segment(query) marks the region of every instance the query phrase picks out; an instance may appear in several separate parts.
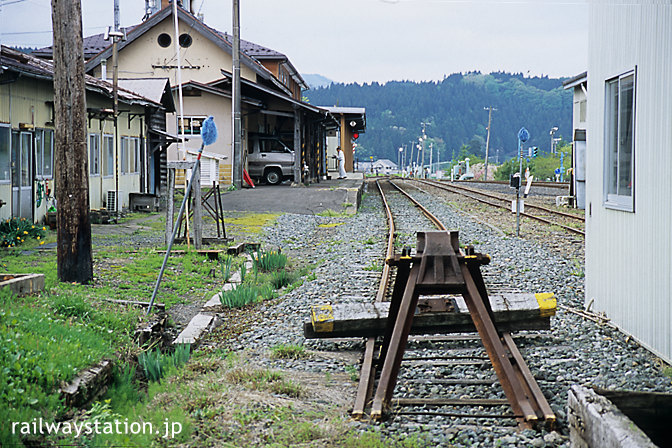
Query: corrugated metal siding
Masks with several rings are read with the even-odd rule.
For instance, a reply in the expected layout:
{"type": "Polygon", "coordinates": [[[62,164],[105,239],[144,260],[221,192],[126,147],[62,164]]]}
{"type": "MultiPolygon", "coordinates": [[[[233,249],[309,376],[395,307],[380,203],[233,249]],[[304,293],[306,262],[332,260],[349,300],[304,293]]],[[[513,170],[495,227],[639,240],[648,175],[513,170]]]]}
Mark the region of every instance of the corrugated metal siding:
{"type": "Polygon", "coordinates": [[[589,78],[587,184],[586,301],[594,300],[593,309],[606,312],[613,322],[669,362],[672,358],[672,295],[671,290],[672,264],[669,257],[672,252],[672,128],[672,6],[646,2],[642,5],[608,2],[595,2],[590,5],[589,36],[589,78]],[[604,132],[604,92],[606,80],[636,67],[637,71],[635,118],[635,213],[607,209],[603,206],[604,132]]]}

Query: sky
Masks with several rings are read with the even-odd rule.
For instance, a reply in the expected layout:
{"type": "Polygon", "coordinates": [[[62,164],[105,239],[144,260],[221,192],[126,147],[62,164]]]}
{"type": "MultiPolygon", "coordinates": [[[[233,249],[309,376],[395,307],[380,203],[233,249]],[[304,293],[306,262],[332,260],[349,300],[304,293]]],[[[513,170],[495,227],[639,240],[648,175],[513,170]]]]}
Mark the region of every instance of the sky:
{"type": "MultiPolygon", "coordinates": [[[[343,83],[400,80],[422,81],[437,80],[456,72],[480,71],[484,73],[495,71],[520,72],[529,76],[570,77],[587,70],[588,0],[344,0],[240,0],[241,38],[284,53],[301,74],[320,74],[334,81],[343,83]]],[[[43,47],[51,44],[51,0],[0,0],[0,41],[3,45],[43,47]]],[[[84,36],[101,33],[113,23],[113,0],[82,0],[84,36]]],[[[205,23],[219,30],[232,32],[232,0],[193,0],[193,9],[203,13],[205,23]]],[[[121,27],[141,22],[145,0],[119,0],[121,27]]]]}

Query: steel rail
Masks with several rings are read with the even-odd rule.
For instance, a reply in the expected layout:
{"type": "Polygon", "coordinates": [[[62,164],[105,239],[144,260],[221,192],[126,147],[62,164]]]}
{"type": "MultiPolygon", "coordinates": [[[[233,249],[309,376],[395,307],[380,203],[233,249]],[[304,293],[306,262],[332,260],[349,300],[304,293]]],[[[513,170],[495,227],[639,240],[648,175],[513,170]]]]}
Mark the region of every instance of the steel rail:
{"type": "Polygon", "coordinates": [[[423,206],[414,198],[407,192],[390,180],[387,181],[409,199],[416,207],[420,209],[423,214],[440,230],[448,230],[444,225],[439,219],[423,206]]]}
{"type": "MultiPolygon", "coordinates": [[[[494,194],[481,191],[475,189],[462,186],[450,185],[436,181],[416,179],[414,180],[434,186],[449,187],[460,189],[485,196],[494,199],[509,202],[511,201],[511,199],[494,194]]],[[[526,204],[526,207],[541,210],[548,213],[580,221],[585,223],[585,218],[577,215],[551,209],[545,207],[532,204],[526,204]]]]}
{"type": "MultiPolygon", "coordinates": [[[[541,418],[551,425],[555,422],[555,417],[509,333],[499,334],[489,318],[487,306],[482,300],[482,278],[479,271],[472,273],[472,269],[462,264],[462,274],[466,283],[466,292],[464,296],[492,364],[498,376],[514,415],[521,427],[529,427],[541,418]]],[[[380,381],[388,384],[390,375],[395,379],[402,359],[408,334],[404,336],[398,327],[398,322],[392,335],[392,341],[389,347],[395,349],[392,354],[397,360],[397,367],[389,369],[386,361],[380,381]]],[[[392,390],[388,389],[381,391],[380,386],[373,401],[372,418],[381,418],[385,403],[390,401],[392,390]]],[[[360,382],[359,390],[368,392],[361,400],[363,404],[358,416],[364,416],[364,407],[369,399],[373,381],[373,355],[368,359],[365,355],[365,362],[372,364],[367,373],[368,380],[360,382]]],[[[414,198],[393,182],[388,182],[403,194],[416,206],[441,230],[447,230],[443,224],[414,198]]],[[[384,202],[390,228],[394,229],[393,218],[379,181],[376,182],[384,202]]],[[[382,300],[388,288],[389,270],[381,282],[377,298],[382,300]]],[[[400,308],[412,307],[418,296],[405,294],[400,308]]],[[[417,267],[410,270],[409,280],[404,289],[416,284],[417,267]]],[[[394,254],[394,231],[388,239],[388,258],[394,254]]],[[[403,400],[397,399],[397,403],[411,403],[411,399],[403,400]]],[[[375,346],[375,339],[370,337],[372,353],[375,346]]],[[[410,321],[404,325],[410,327],[410,321]]],[[[361,372],[364,373],[364,364],[361,372]]]]}
{"type": "MultiPolygon", "coordinates": [[[[354,405],[351,414],[354,419],[361,419],[365,418],[365,408],[372,395],[375,376],[374,355],[375,357],[375,337],[368,337],[365,346],[364,357],[360,374],[360,379],[354,405]]],[[[394,244],[396,231],[392,214],[379,181],[376,179],[376,184],[381,196],[386,213],[388,225],[388,240],[386,254],[386,258],[391,258],[394,254],[394,244]]],[[[379,303],[383,301],[388,290],[391,273],[391,266],[385,262],[382,273],[381,280],[375,301],[379,303]]]]}
{"type": "MultiPolygon", "coordinates": [[[[498,208],[509,210],[509,207],[494,203],[490,201],[486,200],[466,194],[457,187],[440,184],[426,183],[428,185],[456,193],[485,204],[498,208]]],[[[519,215],[542,222],[549,225],[560,227],[570,232],[581,235],[585,237],[585,232],[581,230],[551,221],[537,216],[525,213],[521,213],[519,215]]],[[[426,181],[417,180],[418,182],[425,183],[426,181]]],[[[475,194],[481,194],[479,191],[475,194]]]]}
{"type": "MultiPolygon", "coordinates": [[[[550,188],[560,188],[567,189],[570,183],[559,182],[533,181],[531,186],[550,188]]],[[[487,181],[483,180],[455,180],[450,182],[465,183],[485,184],[504,185],[509,185],[509,181],[503,180],[504,181],[490,180],[487,181]]]]}

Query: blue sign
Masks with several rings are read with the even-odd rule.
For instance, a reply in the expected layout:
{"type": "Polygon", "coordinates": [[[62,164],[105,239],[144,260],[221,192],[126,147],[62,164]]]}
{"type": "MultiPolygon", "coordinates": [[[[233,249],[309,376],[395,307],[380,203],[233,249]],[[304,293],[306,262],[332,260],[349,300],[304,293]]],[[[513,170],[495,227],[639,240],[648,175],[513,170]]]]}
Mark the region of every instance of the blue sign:
{"type": "Polygon", "coordinates": [[[558,175],[561,173],[561,169],[560,168],[556,168],[555,170],[555,174],[558,175]]]}
{"type": "Polygon", "coordinates": [[[525,142],[529,139],[529,133],[526,128],[523,127],[519,130],[518,135],[518,139],[522,142],[524,143],[525,142]]]}

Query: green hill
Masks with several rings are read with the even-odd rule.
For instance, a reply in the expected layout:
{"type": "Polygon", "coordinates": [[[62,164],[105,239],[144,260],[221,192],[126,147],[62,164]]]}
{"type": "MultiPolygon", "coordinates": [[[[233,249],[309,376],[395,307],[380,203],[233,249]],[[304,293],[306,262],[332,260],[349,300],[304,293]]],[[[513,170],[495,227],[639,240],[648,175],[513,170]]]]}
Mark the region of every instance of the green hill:
{"type": "Polygon", "coordinates": [[[560,129],[555,135],[571,141],[572,93],[562,89],[562,79],[543,77],[525,77],[521,74],[513,74],[498,72],[487,74],[473,73],[447,75],[442,81],[426,82],[394,81],[383,84],[335,84],[305,92],[306,97],[312,105],[365,107],[367,112],[367,130],[358,140],[358,155],[360,159],[371,155],[396,161],[399,147],[417,139],[421,134],[421,122],[425,122],[427,135],[441,153],[440,160],[448,160],[466,144],[471,154],[484,156],[488,111],[483,107],[494,106],[497,110],[493,112],[490,146],[490,156],[494,158],[499,150],[499,162],[515,155],[518,129],[525,126],[532,136],[525,146],[538,146],[541,153],[550,151],[550,129],[556,125],[560,129]]]}

